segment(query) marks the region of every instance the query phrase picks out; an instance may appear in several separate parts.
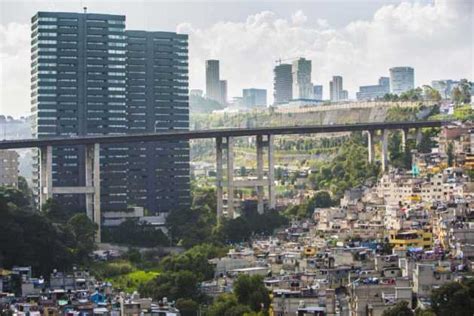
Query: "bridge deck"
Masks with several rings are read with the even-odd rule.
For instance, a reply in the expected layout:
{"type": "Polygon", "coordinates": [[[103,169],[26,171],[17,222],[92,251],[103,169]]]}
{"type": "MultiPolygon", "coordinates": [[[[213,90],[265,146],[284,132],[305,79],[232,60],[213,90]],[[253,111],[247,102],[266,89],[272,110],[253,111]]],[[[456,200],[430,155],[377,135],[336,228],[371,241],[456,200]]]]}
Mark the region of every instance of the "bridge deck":
{"type": "Polygon", "coordinates": [[[236,137],[245,136],[268,135],[309,134],[359,131],[370,130],[395,129],[401,129],[431,127],[440,127],[450,122],[436,121],[416,121],[412,122],[382,122],[368,123],[346,124],[322,125],[290,126],[250,128],[232,128],[205,130],[179,131],[174,131],[159,133],[131,134],[123,135],[84,136],[61,138],[49,138],[0,141],[0,149],[9,149],[30,148],[47,146],[84,145],[97,143],[104,144],[129,143],[174,140],[181,140],[200,139],[222,137],[236,137]]]}

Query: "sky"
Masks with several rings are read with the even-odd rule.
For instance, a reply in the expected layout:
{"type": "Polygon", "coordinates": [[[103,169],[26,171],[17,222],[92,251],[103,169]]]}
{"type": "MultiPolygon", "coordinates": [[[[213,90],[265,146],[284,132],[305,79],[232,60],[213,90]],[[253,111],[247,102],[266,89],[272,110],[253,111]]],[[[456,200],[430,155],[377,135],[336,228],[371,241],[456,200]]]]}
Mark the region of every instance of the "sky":
{"type": "Polygon", "coordinates": [[[380,76],[388,76],[390,66],[411,66],[415,68],[415,84],[419,86],[437,79],[474,79],[474,15],[473,0],[330,0],[309,0],[197,1],[163,1],[141,0],[130,1],[94,0],[0,0],[0,114],[18,116],[30,114],[30,19],[38,11],[56,11],[81,12],[86,5],[89,12],[122,14],[126,16],[126,29],[137,29],[171,31],[189,34],[190,89],[205,89],[205,59],[217,59],[221,60],[221,78],[228,80],[229,97],[241,96],[243,88],[266,88],[272,102],[273,68],[277,60],[304,57],[312,61],[312,80],[314,84],[322,84],[325,98],[329,93],[329,81],[334,74],[344,76],[344,88],[349,90],[349,97],[354,98],[359,86],[375,84],[380,76]]]}

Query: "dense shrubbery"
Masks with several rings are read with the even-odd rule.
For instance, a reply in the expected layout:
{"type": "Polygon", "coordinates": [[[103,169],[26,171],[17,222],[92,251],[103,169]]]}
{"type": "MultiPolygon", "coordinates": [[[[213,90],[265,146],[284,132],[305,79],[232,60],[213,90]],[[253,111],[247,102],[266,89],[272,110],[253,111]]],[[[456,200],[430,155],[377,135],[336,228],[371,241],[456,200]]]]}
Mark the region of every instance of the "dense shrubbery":
{"type": "Polygon", "coordinates": [[[90,221],[85,214],[77,214],[63,223],[53,223],[48,217],[41,213],[34,212],[28,195],[14,188],[0,187],[0,263],[3,268],[10,268],[15,265],[24,265],[31,266],[35,274],[40,274],[47,277],[53,269],[69,269],[74,264],[82,264],[88,261],[89,255],[94,248],[94,238],[96,230],[95,224],[90,221]]]}
{"type": "Polygon", "coordinates": [[[102,241],[107,242],[139,247],[146,247],[165,246],[169,245],[169,238],[160,230],[148,225],[140,223],[137,219],[128,219],[122,223],[117,227],[103,228],[102,233],[102,241]]]}
{"type": "Polygon", "coordinates": [[[246,241],[254,235],[269,235],[277,228],[281,227],[287,223],[287,219],[276,211],[272,210],[266,210],[264,214],[258,214],[254,208],[244,211],[242,215],[235,219],[223,219],[220,225],[217,224],[215,190],[210,188],[194,188],[193,206],[188,210],[172,210],[167,219],[167,224],[174,242],[186,248],[203,243],[225,244],[231,242],[237,242],[246,241]]]}
{"type": "Polygon", "coordinates": [[[333,160],[319,164],[319,171],[311,174],[309,178],[313,188],[317,190],[330,190],[336,199],[342,196],[345,190],[362,184],[369,179],[375,180],[377,178],[379,171],[378,165],[369,163],[367,159],[367,148],[365,138],[359,133],[354,133],[340,148],[333,160]]]}

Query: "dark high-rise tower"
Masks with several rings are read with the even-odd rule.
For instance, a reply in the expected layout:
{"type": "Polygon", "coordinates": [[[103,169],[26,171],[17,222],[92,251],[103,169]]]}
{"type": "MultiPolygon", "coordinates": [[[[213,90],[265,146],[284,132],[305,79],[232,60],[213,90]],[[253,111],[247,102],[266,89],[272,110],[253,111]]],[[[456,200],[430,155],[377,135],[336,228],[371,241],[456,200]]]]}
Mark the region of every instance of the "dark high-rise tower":
{"type": "Polygon", "coordinates": [[[292,64],[280,64],[274,67],[274,104],[283,104],[289,102],[293,97],[293,85],[292,64]]]}
{"type": "MultiPolygon", "coordinates": [[[[189,130],[188,83],[188,35],[164,32],[126,31],[128,45],[127,58],[127,96],[129,133],[160,132],[172,130],[189,130]]],[[[129,204],[142,206],[152,212],[167,212],[174,209],[190,206],[189,149],[189,141],[169,141],[130,145],[128,182],[129,186],[129,204]]]]}
{"type": "MultiPolygon", "coordinates": [[[[125,17],[120,15],[38,12],[32,19],[31,77],[33,128],[34,137],[42,138],[62,136],[122,134],[127,132],[126,111],[125,58],[126,54],[125,27],[125,17]]],[[[101,148],[102,210],[121,210],[126,207],[126,182],[127,148],[123,146],[109,145],[101,148]]],[[[53,186],[84,186],[84,147],[62,147],[53,149],[53,186]]],[[[81,210],[86,200],[80,196],[61,196],[64,203],[81,210]]]]}
{"type": "MultiPolygon", "coordinates": [[[[178,129],[189,129],[188,91],[188,64],[187,35],[164,32],[125,31],[125,17],[120,15],[76,13],[39,12],[32,19],[32,110],[34,135],[39,138],[63,136],[120,134],[144,132],[156,132],[178,129]]],[[[175,208],[189,206],[189,145],[187,141],[126,145],[101,145],[101,207],[104,212],[111,210],[124,210],[129,206],[142,206],[153,212],[165,212],[175,208]]],[[[53,148],[53,186],[84,186],[85,150],[81,146],[53,148]]],[[[77,210],[84,210],[85,198],[79,195],[61,196],[62,202],[77,210]]]]}
{"type": "Polygon", "coordinates": [[[206,60],[206,97],[213,100],[220,102],[222,101],[221,90],[220,75],[220,71],[219,60],[206,60]]]}

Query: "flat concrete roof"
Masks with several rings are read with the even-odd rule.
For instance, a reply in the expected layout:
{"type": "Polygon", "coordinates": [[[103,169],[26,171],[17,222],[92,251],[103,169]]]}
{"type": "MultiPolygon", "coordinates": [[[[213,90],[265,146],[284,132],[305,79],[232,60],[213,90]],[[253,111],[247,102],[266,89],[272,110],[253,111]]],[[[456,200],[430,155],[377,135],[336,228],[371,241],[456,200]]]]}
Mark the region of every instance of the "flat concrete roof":
{"type": "Polygon", "coordinates": [[[316,125],[294,126],[266,127],[252,128],[229,128],[205,130],[179,131],[171,131],[159,133],[128,134],[124,135],[85,136],[69,137],[48,138],[15,140],[8,140],[0,141],[0,149],[9,149],[30,148],[50,146],[88,145],[97,143],[104,144],[137,143],[157,141],[169,141],[213,138],[222,137],[240,137],[245,136],[268,135],[309,134],[362,131],[370,131],[388,129],[401,129],[431,127],[440,127],[448,124],[451,122],[439,121],[415,121],[411,122],[381,122],[349,124],[316,125]]]}

